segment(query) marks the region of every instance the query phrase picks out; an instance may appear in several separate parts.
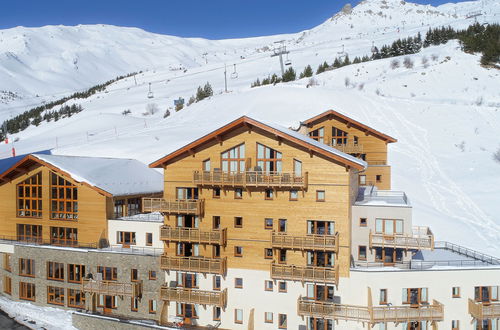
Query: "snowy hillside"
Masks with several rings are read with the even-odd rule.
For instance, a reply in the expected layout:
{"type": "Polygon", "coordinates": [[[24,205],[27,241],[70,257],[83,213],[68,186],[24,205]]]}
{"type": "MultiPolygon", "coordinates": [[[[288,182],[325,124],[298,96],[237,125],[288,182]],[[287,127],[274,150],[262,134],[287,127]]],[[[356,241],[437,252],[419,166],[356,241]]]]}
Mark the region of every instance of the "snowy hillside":
{"type": "MultiPolygon", "coordinates": [[[[500,248],[499,164],[492,159],[492,153],[500,147],[500,71],[479,66],[479,55],[464,54],[455,40],[443,46],[430,47],[410,57],[414,64],[413,68],[391,68],[391,59],[378,60],[345,67],[314,76],[319,85],[307,88],[308,79],[280,85],[249,88],[252,81],[280,71],[278,59],[270,56],[274,40],[286,39],[292,66],[299,72],[309,63],[314,67],[326,60],[330,63],[343,49],[351,57],[368,54],[373,43],[378,46],[445,24],[463,28],[474,22],[466,16],[478,11],[483,14],[476,18],[481,22],[500,22],[500,2],[494,1],[470,2],[433,7],[395,1],[370,0],[361,3],[349,13],[340,13],[313,29],[292,35],[221,41],[211,41],[154,35],[140,30],[105,26],[51,27],[29,30],[29,46],[20,44],[17,55],[28,69],[32,64],[36,71],[22,70],[0,57],[0,74],[17,75],[19,88],[7,84],[4,75],[0,80],[0,90],[9,87],[20,94],[47,93],[63,88],[81,88],[131,71],[144,70],[143,74],[121,80],[87,99],[67,102],[81,104],[85,110],[69,118],[32,127],[9,138],[18,140],[14,145],[18,154],[49,148],[56,154],[104,156],[136,158],[146,163],[152,161],[233,119],[245,114],[259,119],[296,127],[300,121],[329,109],[335,109],[398,139],[397,143],[390,146],[390,162],[393,167],[393,188],[406,191],[414,207],[414,224],[431,226],[438,240],[448,240],[497,255],[500,248]],[[50,39],[50,34],[39,32],[43,29],[60,32],[60,37],[82,45],[78,53],[80,65],[76,71],[62,59],[63,48],[73,49],[56,37],[53,42],[60,45],[58,56],[39,45],[31,44],[36,36],[50,39]],[[176,112],[172,108],[170,117],[162,118],[178,97],[188,98],[208,80],[214,88],[214,96],[176,112]],[[49,63],[36,62],[30,50],[58,62],[53,73],[49,63]],[[90,43],[103,38],[116,60],[100,53],[106,50],[90,43]],[[145,115],[147,104],[155,103],[161,109],[154,115],[145,115]],[[229,94],[224,93],[224,61],[227,65],[229,94]],[[172,71],[168,63],[185,66],[187,71],[172,71]],[[113,36],[100,35],[101,29],[114,32],[113,36]],[[147,98],[149,82],[155,98],[147,98]],[[67,31],[72,31],[73,39],[66,39],[67,31]],[[123,110],[131,110],[129,115],[122,115],[123,110]],[[14,66],[4,71],[6,63],[14,66]],[[104,78],[94,82],[95,75],[104,78]],[[208,62],[202,56],[206,51],[208,62]]],[[[23,101],[9,101],[0,106],[0,117],[6,118],[23,101]]],[[[0,157],[8,157],[13,145],[1,144],[0,157]]],[[[20,37],[21,27],[1,32],[20,37]]]]}

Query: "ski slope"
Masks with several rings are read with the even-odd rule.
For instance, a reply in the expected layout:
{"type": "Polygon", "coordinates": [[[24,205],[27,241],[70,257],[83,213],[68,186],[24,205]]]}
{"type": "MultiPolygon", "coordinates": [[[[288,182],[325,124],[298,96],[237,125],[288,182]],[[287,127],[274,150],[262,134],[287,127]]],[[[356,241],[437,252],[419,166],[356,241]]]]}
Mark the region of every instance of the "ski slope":
{"type": "MultiPolygon", "coordinates": [[[[349,13],[340,13],[313,29],[295,34],[246,39],[214,41],[155,35],[136,29],[103,26],[47,27],[29,30],[29,35],[47,38],[47,30],[58,30],[60,35],[48,41],[61,45],[57,56],[39,46],[30,46],[33,52],[48,53],[47,58],[56,61],[54,77],[48,74],[47,82],[43,83],[44,72],[52,70],[49,64],[36,62],[28,52],[22,62],[34,72],[10,68],[17,84],[7,84],[4,75],[0,81],[0,90],[9,88],[25,98],[0,104],[0,119],[19,112],[23,103],[33,102],[32,95],[38,93],[49,100],[57,91],[83,88],[131,71],[144,70],[141,74],[114,83],[105,91],[83,100],[68,101],[81,104],[85,110],[72,117],[30,128],[9,138],[19,140],[13,144],[0,144],[0,157],[8,157],[14,145],[18,154],[47,149],[56,154],[134,158],[149,163],[236,118],[245,115],[295,128],[299,122],[328,109],[335,109],[398,139],[397,143],[389,145],[393,189],[406,191],[414,207],[413,221],[417,225],[429,225],[439,240],[449,240],[496,256],[500,247],[500,186],[499,165],[491,156],[500,146],[500,105],[499,70],[479,67],[479,55],[464,54],[455,40],[443,46],[429,47],[411,57],[414,67],[391,69],[391,58],[344,67],[315,76],[317,85],[307,89],[309,78],[275,86],[249,87],[254,80],[280,71],[278,57],[271,57],[274,41],[285,40],[292,65],[299,73],[308,63],[314,67],[326,60],[330,63],[343,51],[351,58],[370,53],[372,43],[381,46],[401,37],[412,36],[429,28],[449,24],[455,27],[466,27],[475,20],[466,18],[472,12],[481,11],[478,21],[500,22],[500,2],[487,0],[431,7],[391,0],[369,0],[361,3],[349,13]],[[175,113],[172,100],[182,97],[186,100],[208,81],[213,85],[214,96],[175,113]],[[71,43],[81,43],[81,54],[77,71],[58,57],[71,43]],[[152,115],[145,115],[147,104],[155,103],[160,110],[152,115]],[[107,48],[115,58],[102,60],[100,50],[107,48]],[[106,43],[102,48],[89,42],[105,38],[106,43]],[[228,77],[228,93],[224,92],[224,70],[228,77]],[[155,98],[147,97],[150,82],[155,98]],[[83,69],[83,61],[95,66],[83,69]],[[122,115],[123,110],[131,110],[129,116],[122,115]],[[171,116],[162,118],[168,108],[171,116]],[[70,30],[73,40],[66,37],[70,30]],[[127,39],[126,47],[119,47],[127,39]],[[86,39],[81,34],[93,35],[86,39]],[[175,70],[181,66],[186,70],[175,70]]],[[[20,36],[24,28],[16,28],[0,32],[20,36]]],[[[0,54],[0,71],[5,68],[0,54]]]]}

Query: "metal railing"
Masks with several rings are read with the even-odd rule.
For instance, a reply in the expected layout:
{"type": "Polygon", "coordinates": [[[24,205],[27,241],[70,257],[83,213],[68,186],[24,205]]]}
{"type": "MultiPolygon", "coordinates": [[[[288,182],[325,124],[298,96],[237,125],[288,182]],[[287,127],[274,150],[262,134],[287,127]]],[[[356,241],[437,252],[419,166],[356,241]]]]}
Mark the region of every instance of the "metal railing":
{"type": "Polygon", "coordinates": [[[225,246],[227,241],[227,230],[226,228],[218,230],[208,230],[206,231],[195,228],[173,227],[166,226],[162,226],[160,230],[160,240],[169,241],[184,242],[188,242],[202,244],[216,244],[225,246]]]}
{"type": "Polygon", "coordinates": [[[426,270],[430,269],[434,267],[458,267],[456,268],[465,267],[488,267],[492,265],[484,261],[476,260],[450,260],[432,261],[416,260],[407,261],[391,263],[388,265],[383,262],[354,261],[353,269],[359,269],[363,268],[368,269],[387,267],[389,266],[403,270],[426,270]]]}
{"type": "Polygon", "coordinates": [[[225,308],[227,301],[227,288],[222,291],[209,291],[193,289],[182,288],[176,287],[170,287],[163,285],[160,289],[160,299],[168,301],[173,301],[177,302],[194,304],[211,305],[217,306],[225,308]]]}
{"type": "Polygon", "coordinates": [[[491,303],[477,302],[469,298],[468,301],[468,310],[472,317],[478,320],[493,319],[500,318],[500,303],[496,302],[495,303],[491,303]]]}
{"type": "Polygon", "coordinates": [[[426,249],[434,250],[434,236],[431,230],[427,227],[413,227],[413,234],[394,234],[390,235],[381,233],[373,233],[370,229],[369,238],[369,245],[371,249],[374,246],[383,248],[388,247],[392,248],[413,249],[419,250],[426,249]]]}
{"type": "Polygon", "coordinates": [[[338,252],[339,246],[339,237],[338,232],[333,235],[323,235],[311,234],[299,236],[296,236],[284,233],[273,232],[271,234],[271,240],[273,248],[289,249],[310,250],[318,250],[338,252]]]}
{"type": "Polygon", "coordinates": [[[271,278],[276,279],[287,280],[291,280],[305,282],[307,281],[312,282],[316,282],[329,283],[333,284],[338,285],[339,279],[339,269],[338,265],[331,267],[300,266],[294,265],[277,264],[273,262],[271,265],[271,278]]]}
{"type": "Polygon", "coordinates": [[[152,256],[159,256],[163,254],[164,250],[163,248],[144,247],[140,247],[134,246],[125,247],[122,245],[111,245],[105,248],[99,249],[99,252],[115,252],[127,254],[147,255],[152,256]]]}
{"type": "Polygon", "coordinates": [[[224,275],[227,270],[227,258],[217,258],[195,257],[187,257],[175,256],[161,255],[160,262],[160,267],[162,270],[173,271],[187,271],[204,273],[224,275]]]}
{"type": "Polygon", "coordinates": [[[79,242],[75,240],[57,239],[57,238],[46,239],[30,236],[19,235],[17,236],[8,236],[2,235],[0,238],[0,244],[3,240],[4,243],[15,244],[31,245],[48,246],[50,245],[55,246],[76,248],[97,249],[99,245],[98,243],[85,243],[79,242]]]}
{"type": "Polygon", "coordinates": [[[500,265],[500,258],[494,257],[474,250],[452,243],[444,241],[435,241],[435,248],[444,249],[452,251],[458,254],[478,260],[493,265],[500,265]]]}
{"type": "Polygon", "coordinates": [[[204,186],[225,186],[258,187],[292,188],[307,189],[308,181],[308,171],[303,175],[298,175],[294,173],[276,172],[249,171],[241,172],[230,172],[214,171],[210,172],[200,171],[194,171],[193,176],[193,183],[204,186]]]}
{"type": "Polygon", "coordinates": [[[99,280],[87,279],[83,279],[82,286],[82,290],[83,292],[115,296],[119,296],[138,297],[142,295],[142,281],[137,282],[133,283],[124,283],[112,281],[99,280]]]}
{"type": "Polygon", "coordinates": [[[189,214],[202,215],[204,208],[204,200],[192,199],[180,200],[176,199],[150,198],[142,198],[142,212],[160,212],[170,214],[189,214]]]}
{"type": "MultiPolygon", "coordinates": [[[[369,187],[370,191],[364,194],[359,194],[356,201],[359,202],[378,201],[382,201],[390,203],[402,204],[409,205],[409,200],[407,196],[404,191],[381,190],[377,190],[372,187],[369,187]]],[[[369,183],[370,186],[376,185],[377,184],[369,183]]]]}

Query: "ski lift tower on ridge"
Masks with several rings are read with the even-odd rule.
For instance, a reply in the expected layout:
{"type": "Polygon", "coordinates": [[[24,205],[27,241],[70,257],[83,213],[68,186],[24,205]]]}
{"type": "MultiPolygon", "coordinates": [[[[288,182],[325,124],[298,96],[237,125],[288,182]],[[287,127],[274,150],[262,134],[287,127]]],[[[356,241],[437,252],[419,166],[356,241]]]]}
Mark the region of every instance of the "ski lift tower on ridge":
{"type": "Polygon", "coordinates": [[[151,89],[151,81],[149,84],[149,90],[147,96],[147,97],[151,99],[152,98],[154,98],[154,95],[151,89]]]}
{"type": "MultiPolygon", "coordinates": [[[[273,55],[270,56],[272,57],[279,56],[280,62],[281,72],[283,76],[284,74],[284,69],[283,54],[288,54],[288,53],[287,49],[286,51],[285,40],[280,40],[273,43],[278,44],[280,45],[273,49],[273,55]]],[[[287,59],[287,62],[292,62],[287,59]]]]}

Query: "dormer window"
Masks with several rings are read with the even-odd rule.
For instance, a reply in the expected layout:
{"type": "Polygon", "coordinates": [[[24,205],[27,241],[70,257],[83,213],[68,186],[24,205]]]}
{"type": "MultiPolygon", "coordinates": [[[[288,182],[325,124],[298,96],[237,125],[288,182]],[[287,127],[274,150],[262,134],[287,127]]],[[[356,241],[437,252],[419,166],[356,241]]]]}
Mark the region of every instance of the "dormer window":
{"type": "Polygon", "coordinates": [[[348,133],[344,131],[334,127],[332,127],[332,144],[333,146],[342,145],[346,145],[347,143],[347,141],[348,133]]]}
{"type": "Polygon", "coordinates": [[[39,173],[34,175],[22,182],[17,185],[17,215],[20,217],[35,217],[37,218],[42,216],[42,177],[41,173],[39,173]]]}
{"type": "Polygon", "coordinates": [[[223,172],[245,172],[245,144],[240,145],[232,148],[226,151],[221,154],[221,163],[223,172]]]}
{"type": "Polygon", "coordinates": [[[324,128],[322,127],[320,128],[319,128],[310,132],[309,135],[311,138],[317,141],[324,143],[324,128]]]}
{"type": "Polygon", "coordinates": [[[77,187],[70,182],[54,173],[51,173],[51,219],[64,220],[76,220],[78,217],[78,194],[77,187]]]}
{"type": "Polygon", "coordinates": [[[257,144],[257,165],[260,170],[268,173],[271,172],[282,172],[282,153],[278,151],[260,144],[257,144]]]}

